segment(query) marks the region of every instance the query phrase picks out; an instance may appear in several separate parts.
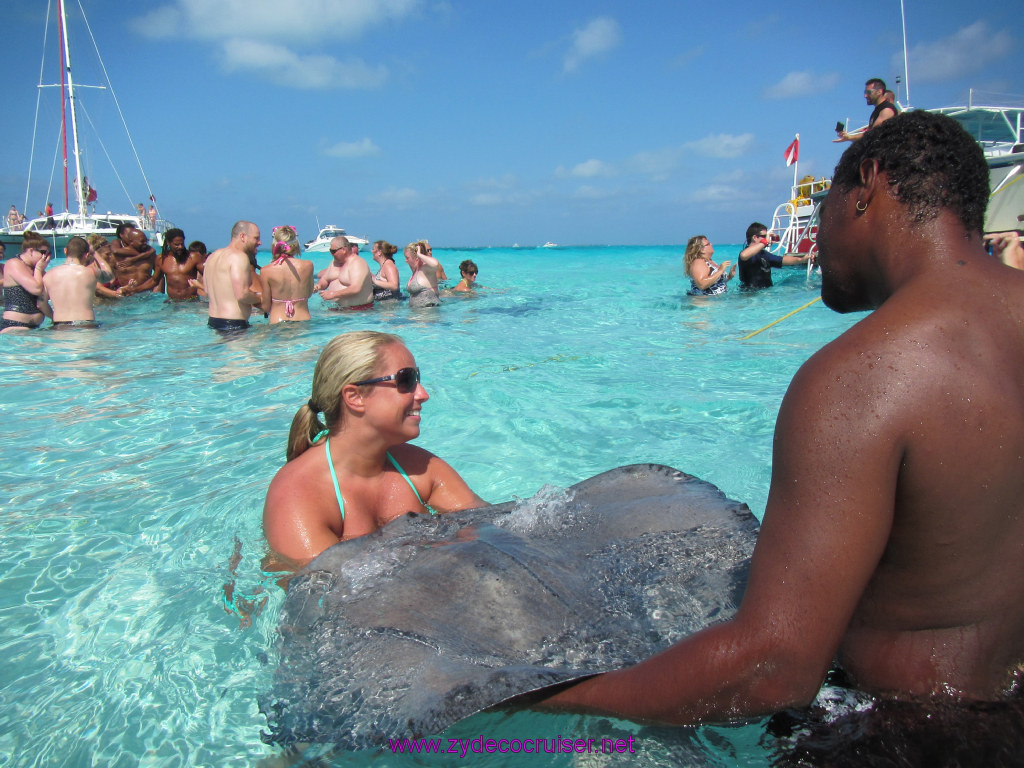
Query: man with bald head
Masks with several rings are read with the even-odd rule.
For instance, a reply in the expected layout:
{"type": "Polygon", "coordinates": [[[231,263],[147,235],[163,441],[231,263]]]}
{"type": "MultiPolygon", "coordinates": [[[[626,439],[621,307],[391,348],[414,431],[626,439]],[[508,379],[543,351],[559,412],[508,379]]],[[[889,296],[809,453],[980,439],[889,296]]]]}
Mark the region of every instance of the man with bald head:
{"type": "Polygon", "coordinates": [[[239,331],[249,327],[248,319],[254,306],[259,306],[262,298],[258,277],[254,274],[252,263],[261,244],[259,228],[252,222],[242,220],[235,223],[231,231],[231,240],[229,245],[212,253],[207,261],[204,274],[204,282],[209,301],[209,327],[219,331],[239,331]]]}
{"type": "Polygon", "coordinates": [[[368,265],[359,255],[359,246],[343,236],[332,238],[329,250],[334,258],[333,264],[320,274],[316,289],[324,300],[334,302],[333,308],[343,310],[360,310],[373,308],[373,286],[371,273],[368,265]]]}

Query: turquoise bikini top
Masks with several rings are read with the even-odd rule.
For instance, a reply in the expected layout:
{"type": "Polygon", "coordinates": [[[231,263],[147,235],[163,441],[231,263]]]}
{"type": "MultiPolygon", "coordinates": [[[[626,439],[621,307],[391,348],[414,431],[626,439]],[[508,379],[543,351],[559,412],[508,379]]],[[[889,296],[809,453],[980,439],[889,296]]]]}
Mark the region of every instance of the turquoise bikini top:
{"type": "MultiPolygon", "coordinates": [[[[341,515],[343,521],[345,517],[345,510],[344,503],[337,477],[330,454],[329,437],[325,439],[325,453],[330,473],[337,499],[341,515]]],[[[386,454],[387,458],[391,463],[401,474],[415,494],[421,505],[426,506],[420,497],[415,487],[405,471],[387,451],[386,454]]],[[[431,514],[435,514],[434,510],[430,510],[431,514]]]]}

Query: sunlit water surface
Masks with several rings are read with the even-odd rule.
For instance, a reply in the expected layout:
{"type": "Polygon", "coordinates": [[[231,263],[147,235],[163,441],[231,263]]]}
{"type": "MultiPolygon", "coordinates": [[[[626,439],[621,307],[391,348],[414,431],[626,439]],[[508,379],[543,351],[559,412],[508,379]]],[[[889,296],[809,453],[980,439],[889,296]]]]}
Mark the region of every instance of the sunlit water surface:
{"type": "MultiPolygon", "coordinates": [[[[667,464],[706,479],[762,516],[769,483],[773,424],[788,381],[809,356],[860,318],[833,314],[818,302],[749,340],[738,340],[816,298],[821,281],[799,269],[783,270],[771,291],[706,298],[686,298],[679,247],[437,250],[450,276],[465,257],[478,263],[482,290],[429,309],[379,306],[371,313],[327,313],[313,300],[314,321],[269,327],[261,320],[244,336],[226,339],[207,329],[203,305],[171,305],[153,294],[98,308],[101,329],[0,335],[3,382],[0,481],[0,646],[0,752],[11,766],[215,766],[289,763],[295,756],[263,743],[257,699],[268,691],[276,662],[276,625],[284,595],[261,571],[261,510],[267,483],[283,461],[287,430],[295,410],[309,397],[312,369],[322,345],[343,330],[378,329],[402,335],[418,361],[428,393],[419,444],[446,458],[481,496],[493,502],[531,497],[544,485],[564,487],[617,466],[646,461],[667,464]],[[249,597],[258,605],[249,622],[240,615],[249,597]]],[[[764,764],[763,725],[656,732],[608,719],[520,712],[477,715],[451,729],[459,738],[583,738],[603,733],[637,736],[641,754],[586,759],[571,755],[522,756],[531,765],[676,764],[681,750],[711,764],[764,764]]],[[[450,764],[453,758],[397,757],[384,746],[378,753],[326,754],[324,764],[450,764]]],[[[508,756],[475,754],[476,764],[507,765],[508,756]]],[[[735,259],[738,248],[725,246],[716,256],[735,259]]]]}

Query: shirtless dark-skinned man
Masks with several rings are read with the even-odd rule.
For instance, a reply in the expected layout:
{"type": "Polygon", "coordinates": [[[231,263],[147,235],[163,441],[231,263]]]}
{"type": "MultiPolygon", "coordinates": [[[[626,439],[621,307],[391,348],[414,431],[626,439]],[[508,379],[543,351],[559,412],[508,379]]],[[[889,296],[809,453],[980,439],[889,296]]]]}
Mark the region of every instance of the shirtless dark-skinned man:
{"type": "MultiPolygon", "coordinates": [[[[811,702],[834,664],[852,687],[872,696],[882,711],[905,705],[1008,712],[1004,737],[1020,745],[1024,722],[1019,691],[1024,658],[1024,275],[985,251],[982,230],[988,194],[987,166],[976,142],[951,118],[914,110],[877,125],[843,154],[822,210],[819,236],[823,302],[837,312],[874,311],[810,358],[794,376],[777,418],[769,496],[742,603],[732,619],[702,630],[636,666],[588,679],[547,699],[546,707],[622,715],[640,721],[685,724],[759,716],[811,702]]],[[[970,737],[948,723],[928,733],[930,715],[913,721],[919,740],[970,737]]]]}
{"type": "Polygon", "coordinates": [[[168,298],[174,300],[188,300],[196,298],[198,293],[197,280],[204,266],[201,256],[186,249],[184,233],[181,229],[173,228],[164,232],[164,248],[158,262],[162,274],[162,278],[168,298]]]}
{"type": "Polygon", "coordinates": [[[117,229],[112,251],[114,280],[106,286],[113,290],[120,288],[123,296],[153,290],[160,282],[160,271],[155,251],[146,241],[145,234],[129,223],[122,223],[117,229]]]}

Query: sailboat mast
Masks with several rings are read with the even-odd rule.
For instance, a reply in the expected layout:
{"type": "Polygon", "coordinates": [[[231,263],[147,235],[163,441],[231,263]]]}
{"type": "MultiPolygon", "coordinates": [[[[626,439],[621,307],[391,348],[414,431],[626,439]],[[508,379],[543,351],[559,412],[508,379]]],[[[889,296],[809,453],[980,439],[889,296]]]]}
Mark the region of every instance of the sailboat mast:
{"type": "Polygon", "coordinates": [[[60,79],[61,95],[61,134],[63,158],[64,202],[64,211],[68,210],[68,160],[67,155],[66,90],[65,74],[66,70],[65,57],[64,30],[63,24],[59,24],[60,59],[61,75],[60,79]]]}
{"type": "MultiPolygon", "coordinates": [[[[66,22],[65,5],[64,0],[58,0],[58,4],[60,19],[60,26],[62,45],[62,64],[63,68],[62,83],[66,74],[68,89],[68,102],[70,106],[72,129],[73,150],[75,167],[75,188],[77,192],[80,216],[84,216],[86,211],[86,195],[82,187],[82,180],[75,99],[66,22]]],[[[68,208],[66,148],[65,150],[65,209],[68,208]]]]}

